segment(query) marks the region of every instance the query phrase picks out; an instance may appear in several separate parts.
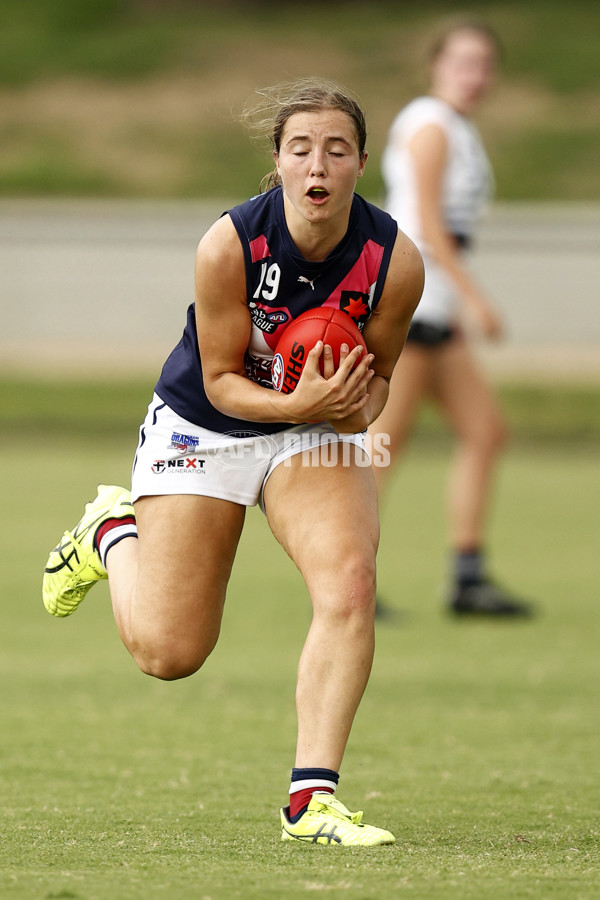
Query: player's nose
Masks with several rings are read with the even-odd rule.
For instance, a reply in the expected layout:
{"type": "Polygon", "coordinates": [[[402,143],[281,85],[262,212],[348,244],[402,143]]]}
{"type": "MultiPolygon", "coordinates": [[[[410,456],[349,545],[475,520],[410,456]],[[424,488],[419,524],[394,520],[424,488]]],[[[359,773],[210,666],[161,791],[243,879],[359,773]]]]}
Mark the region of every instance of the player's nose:
{"type": "Polygon", "coordinates": [[[325,156],[323,152],[319,150],[315,150],[312,155],[311,159],[310,176],[313,177],[323,177],[326,173],[325,156]]]}

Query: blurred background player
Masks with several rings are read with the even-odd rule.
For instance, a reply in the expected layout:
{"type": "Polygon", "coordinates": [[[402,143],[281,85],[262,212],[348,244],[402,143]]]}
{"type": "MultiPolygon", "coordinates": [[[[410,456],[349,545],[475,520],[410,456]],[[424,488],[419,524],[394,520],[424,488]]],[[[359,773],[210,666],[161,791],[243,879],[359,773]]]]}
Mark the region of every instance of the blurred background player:
{"type": "Polygon", "coordinates": [[[95,581],[108,577],[116,622],[123,642],[143,672],[169,681],[198,671],[218,640],[227,586],[247,508],[259,502],[277,539],[302,573],[312,601],[314,615],[299,663],[296,698],[299,731],[288,806],[281,810],[282,840],[369,846],[394,842],[391,832],[364,824],[334,796],[348,736],[371,670],[374,649],[375,563],[379,534],[377,491],[365,451],[365,431],[386,403],[389,382],[424,283],[421,255],[391,217],[354,194],[367,158],[364,114],[352,96],[334,84],[309,80],[263,92],[275,166],[266,192],[230,210],[213,224],[200,242],[196,262],[196,300],[190,307],[183,337],[165,364],[142,429],[133,469],[132,490],[103,485],[73,532],[66,532],[48,560],[42,596],[48,612],[62,617],[75,611],[95,581]],[[271,365],[274,349],[285,324],[307,309],[324,305],[343,309],[352,299],[358,308],[369,353],[342,347],[340,366],[335,372],[331,350],[320,341],[310,353],[294,393],[284,394],[271,389],[271,365]],[[327,453],[323,466],[318,453],[304,452],[322,442],[327,453]],[[323,355],[324,378],[318,370],[323,355]]]}
{"type": "MultiPolygon", "coordinates": [[[[413,318],[406,346],[392,378],[388,403],[370,431],[389,434],[392,463],[398,459],[422,401],[432,398],[455,434],[457,447],[449,485],[449,539],[452,550],[452,585],[447,598],[448,608],[456,613],[495,616],[529,615],[532,606],[490,581],[484,556],[486,516],[496,461],[507,440],[507,428],[495,398],[468,345],[461,322],[463,317],[489,340],[500,339],[503,329],[499,316],[464,264],[464,255],[471,242],[476,223],[492,192],[492,170],[478,131],[471,118],[493,84],[500,52],[498,37],[485,23],[459,22],[447,27],[432,46],[429,59],[430,93],[412,100],[393,120],[382,161],[388,211],[422,251],[426,274],[423,296],[413,318]]],[[[384,495],[390,467],[374,470],[380,496],[384,495]]],[[[385,614],[387,605],[378,600],[378,612],[385,614]]]]}

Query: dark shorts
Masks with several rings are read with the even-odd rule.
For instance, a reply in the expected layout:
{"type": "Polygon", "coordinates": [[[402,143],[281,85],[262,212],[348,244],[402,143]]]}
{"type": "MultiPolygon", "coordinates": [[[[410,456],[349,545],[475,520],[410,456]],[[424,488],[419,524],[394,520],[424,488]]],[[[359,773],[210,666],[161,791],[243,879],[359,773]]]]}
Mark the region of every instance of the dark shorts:
{"type": "Polygon", "coordinates": [[[413,343],[420,346],[434,348],[442,345],[452,340],[457,334],[457,328],[450,326],[443,326],[422,322],[413,322],[410,327],[407,337],[407,342],[413,343]]]}

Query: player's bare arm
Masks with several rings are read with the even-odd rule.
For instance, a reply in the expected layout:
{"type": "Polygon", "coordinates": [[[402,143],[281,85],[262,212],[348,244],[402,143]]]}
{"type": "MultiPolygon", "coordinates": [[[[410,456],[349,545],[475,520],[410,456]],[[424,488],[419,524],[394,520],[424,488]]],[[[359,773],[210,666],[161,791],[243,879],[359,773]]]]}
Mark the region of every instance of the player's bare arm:
{"type": "Polygon", "coordinates": [[[448,139],[444,130],[437,124],[430,124],[419,130],[410,142],[409,149],[412,158],[418,191],[420,217],[422,225],[423,235],[435,258],[456,285],[466,310],[474,315],[485,335],[490,338],[499,338],[502,332],[502,323],[486,297],[462,263],[452,238],[448,233],[442,208],[443,182],[448,156],[448,139]]]}

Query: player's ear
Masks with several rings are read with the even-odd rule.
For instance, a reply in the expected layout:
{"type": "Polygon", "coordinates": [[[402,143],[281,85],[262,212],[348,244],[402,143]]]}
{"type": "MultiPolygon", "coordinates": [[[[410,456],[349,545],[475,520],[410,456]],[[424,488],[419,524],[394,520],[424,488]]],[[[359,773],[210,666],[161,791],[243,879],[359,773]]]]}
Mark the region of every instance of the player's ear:
{"type": "Polygon", "coordinates": [[[365,164],[368,157],[368,152],[364,151],[359,161],[359,168],[357,177],[362,177],[365,168],[365,164]]]}

